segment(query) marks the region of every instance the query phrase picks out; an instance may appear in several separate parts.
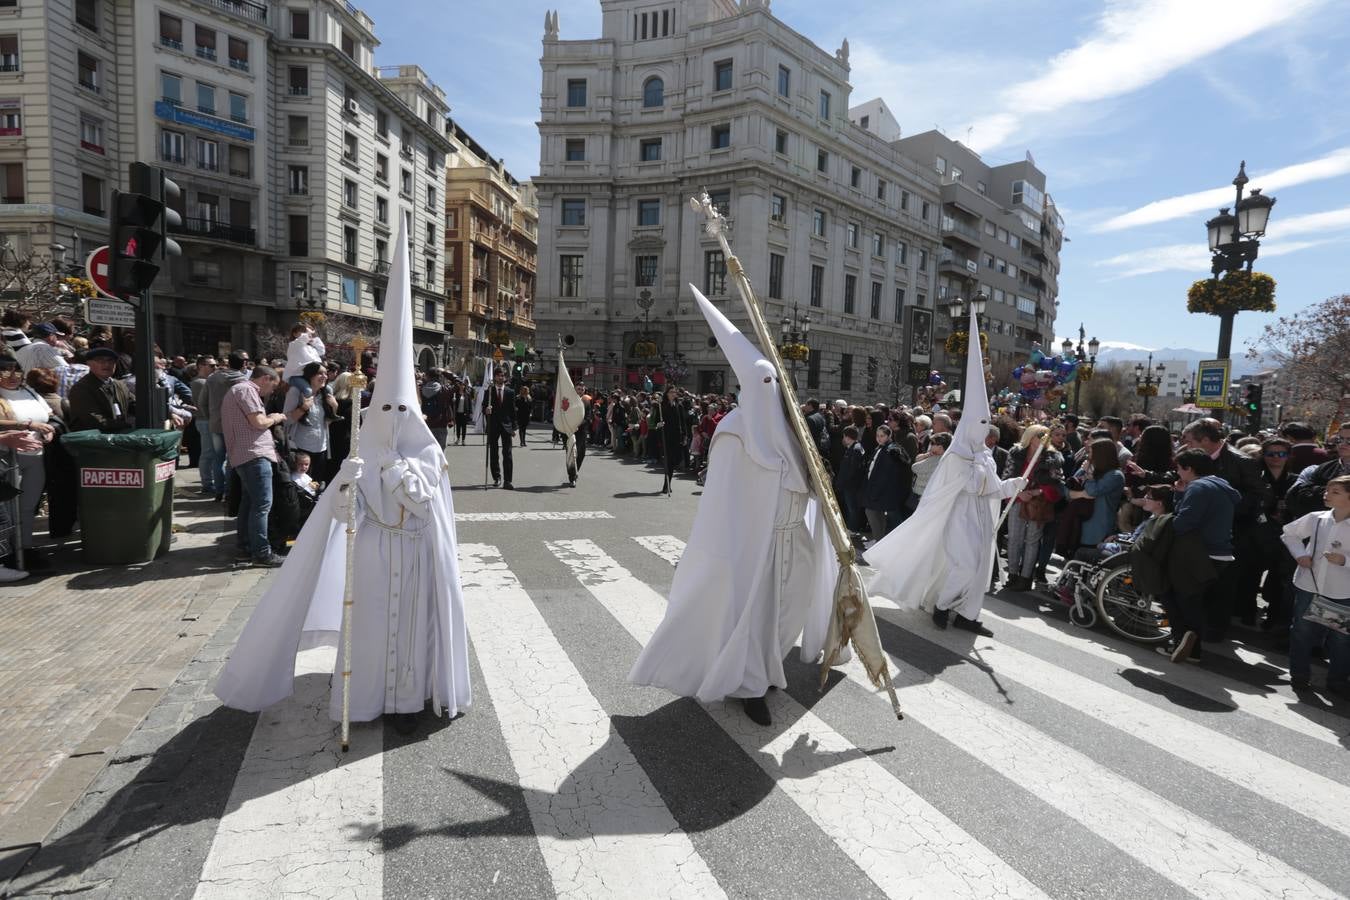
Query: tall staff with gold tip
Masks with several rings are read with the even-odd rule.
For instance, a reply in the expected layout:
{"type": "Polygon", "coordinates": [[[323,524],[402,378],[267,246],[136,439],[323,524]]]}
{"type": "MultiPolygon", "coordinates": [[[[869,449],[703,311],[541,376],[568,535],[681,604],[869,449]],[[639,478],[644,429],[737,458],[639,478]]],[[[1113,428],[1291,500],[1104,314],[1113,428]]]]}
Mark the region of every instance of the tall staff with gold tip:
{"type": "Polygon", "coordinates": [[[358,509],[355,495],[363,461],[360,456],[361,396],[367,385],[367,379],[362,368],[362,358],[367,342],[359,335],[350,342],[355,359],[355,371],[348,380],[352,393],[351,434],[348,459],[356,466],[353,480],[342,489],[350,488],[354,495],[347,497],[346,552],[342,626],[342,697],[341,748],[344,753],[349,751],[350,713],[349,692],[351,673],[352,637],[352,609],[354,601],[355,549],[358,509]]]}
{"type": "Polygon", "coordinates": [[[839,562],[840,572],[835,589],[834,604],[824,648],[820,676],[823,687],[831,666],[835,665],[846,647],[851,643],[873,684],[886,690],[897,718],[903,718],[865,585],[856,564],[856,552],[845,526],[830,484],[802,413],[793,384],[786,371],[742,265],[731,249],[725,234],[725,220],[705,191],[690,200],[691,209],[707,218],[706,231],[719,242],[729,273],[735,283],[764,356],[775,368],[784,401],[786,417],[804,459],[811,488],[824,513],[824,521],[839,562]]]}

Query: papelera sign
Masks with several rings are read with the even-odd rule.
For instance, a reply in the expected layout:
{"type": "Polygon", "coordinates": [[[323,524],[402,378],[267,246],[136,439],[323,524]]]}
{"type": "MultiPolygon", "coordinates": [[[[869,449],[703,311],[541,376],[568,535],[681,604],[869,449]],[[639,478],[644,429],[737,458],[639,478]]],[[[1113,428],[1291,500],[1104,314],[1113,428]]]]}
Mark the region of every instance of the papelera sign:
{"type": "MultiPolygon", "coordinates": [[[[144,470],[139,468],[99,467],[86,467],[81,469],[81,486],[91,488],[136,489],[144,488],[144,470]]],[[[176,466],[175,461],[162,461],[155,464],[155,483],[167,481],[173,478],[176,466]]]]}

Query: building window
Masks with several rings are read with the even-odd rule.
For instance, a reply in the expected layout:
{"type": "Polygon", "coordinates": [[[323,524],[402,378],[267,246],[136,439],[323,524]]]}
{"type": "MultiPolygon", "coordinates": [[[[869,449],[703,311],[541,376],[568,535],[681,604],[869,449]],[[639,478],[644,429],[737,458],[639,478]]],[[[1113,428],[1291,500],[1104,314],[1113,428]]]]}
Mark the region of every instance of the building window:
{"type": "Polygon", "coordinates": [[[182,19],[160,11],[159,18],[159,41],[161,45],[171,49],[181,51],[183,47],[182,40],[182,19]]]}
{"type": "Polygon", "coordinates": [[[585,160],[585,143],[584,139],[567,139],[565,142],[565,160],[569,162],[579,162],[585,160]]]}
{"type": "Polygon", "coordinates": [[[853,222],[848,222],[846,226],[846,243],[849,248],[858,249],[858,237],[859,229],[857,223],[853,222]]]}
{"type": "Polygon", "coordinates": [[[841,355],[839,374],[840,372],[840,386],[841,392],[851,390],[853,360],[852,354],[845,353],[841,355]]]}
{"type": "Polygon", "coordinates": [[[406,198],[412,198],[413,192],[413,179],[412,172],[407,169],[401,169],[400,182],[400,187],[399,191],[400,195],[406,198]]]}
{"type": "Polygon", "coordinates": [[[185,134],[178,132],[165,130],[161,134],[161,157],[163,161],[182,165],[185,161],[185,134]]]}
{"type": "Polygon", "coordinates": [[[182,105],[182,85],[180,77],[171,73],[162,72],[160,77],[161,81],[161,100],[175,106],[182,105]]]}
{"type": "Polygon", "coordinates": [[[213,61],[217,59],[217,35],[214,29],[197,24],[195,28],[195,52],[198,57],[213,61]]]}
{"type": "Polygon", "coordinates": [[[200,138],[197,138],[195,144],[197,164],[199,169],[212,172],[219,171],[219,148],[217,142],[200,138]]]}
{"type": "Polygon", "coordinates": [[[901,195],[900,209],[903,211],[908,211],[910,196],[909,192],[902,190],[901,195]]]}
{"type": "Polygon", "coordinates": [[[389,133],[388,120],[388,113],[382,109],[376,109],[376,132],[377,136],[387,141],[389,133]]]}
{"type": "Polygon", "coordinates": [[[343,161],[354,166],[358,164],[359,150],[359,145],[357,136],[350,133],[344,133],[344,146],[343,161]]]}
{"type": "MultiPolygon", "coordinates": [[[[434,289],[436,281],[435,273],[436,269],[435,260],[431,258],[424,259],[425,267],[425,281],[427,289],[434,289]]],[[[434,322],[434,312],[430,320],[434,322]]]]}
{"type": "Polygon", "coordinates": [[[309,238],[308,217],[303,215],[290,215],[288,219],[288,233],[289,255],[301,257],[309,256],[309,238]]]}
{"type": "Polygon", "coordinates": [[[782,155],[788,155],[788,147],[789,133],[783,129],[777,129],[775,137],[775,152],[782,155]]]}
{"type": "Polygon", "coordinates": [[[4,175],[0,182],[0,203],[9,204],[21,204],[25,202],[25,183],[23,163],[0,163],[0,174],[4,175]]]}
{"type": "Polygon", "coordinates": [[[584,79],[569,79],[567,82],[567,106],[572,108],[585,107],[587,102],[587,81],[584,79]]]}
{"type": "Polygon", "coordinates": [[[243,95],[231,91],[228,96],[230,107],[230,117],[233,121],[241,123],[247,123],[248,119],[247,108],[247,98],[243,95]]]}
{"type": "Polygon", "coordinates": [[[387,197],[377,196],[376,201],[376,218],[377,222],[387,225],[389,221],[389,205],[387,197]]]}
{"type": "Polygon", "coordinates": [[[288,116],[288,126],[287,141],[290,146],[304,146],[309,145],[308,116],[288,116]]]}
{"type": "Polygon", "coordinates": [[[771,197],[771,220],[778,222],[785,222],[786,216],[786,197],[782,195],[774,194],[771,197]]]}
{"type": "Polygon", "coordinates": [[[457,211],[452,209],[446,212],[445,217],[445,228],[448,230],[457,230],[457,211]]]}
{"type": "Polygon", "coordinates": [[[103,197],[104,191],[104,183],[102,179],[86,174],[82,174],[82,197],[83,211],[88,214],[102,216],[106,214],[103,197]]]}
{"type": "Polygon", "coordinates": [[[729,60],[715,62],[714,69],[714,91],[717,92],[731,90],[733,85],[733,62],[729,60]]]}
{"type": "Polygon", "coordinates": [[[343,303],[353,305],[359,305],[359,281],[355,276],[345,275],[341,279],[341,297],[343,303]]]}
{"type": "Polygon", "coordinates": [[[81,51],[77,53],[77,79],[80,86],[95,93],[100,92],[99,62],[95,57],[81,51]]]}
{"type": "Polygon", "coordinates": [[[778,94],[783,97],[790,97],[791,89],[791,70],[785,66],[780,65],[778,68],[778,75],[777,84],[778,94]]]}
{"type": "Polygon", "coordinates": [[[729,216],[731,213],[731,192],[727,188],[710,192],[710,201],[719,214],[723,216],[729,216]]]}
{"type": "Polygon", "coordinates": [[[345,178],[343,186],[343,201],[345,206],[355,210],[358,206],[358,188],[355,181],[345,178]]]}
{"type": "Polygon", "coordinates": [[[931,204],[927,201],[923,201],[921,207],[921,220],[926,222],[929,221],[931,209],[931,204]]]}
{"type": "Polygon", "coordinates": [[[903,323],[903,314],[905,298],[905,288],[895,288],[894,322],[899,323],[903,323]]]}
{"type": "Polygon", "coordinates": [[[193,284],[211,286],[220,286],[221,267],[219,262],[199,259],[189,260],[189,270],[188,281],[193,284]]]}
{"type": "Polygon", "coordinates": [[[919,249],[919,255],[918,272],[926,272],[928,269],[928,264],[929,252],[925,249],[919,249]]]}
{"type": "Polygon", "coordinates": [[[652,77],[647,79],[643,86],[643,108],[658,108],[664,105],[664,83],[660,77],[652,77]]]}
{"type": "Polygon", "coordinates": [[[819,308],[823,306],[823,296],[824,266],[820,265],[811,265],[811,273],[809,299],[809,303],[811,307],[819,308]]]}
{"type": "Polygon", "coordinates": [[[99,32],[100,9],[98,0],[75,0],[75,19],[76,23],[94,32],[99,32]]]}
{"type": "Polygon", "coordinates": [[[657,199],[643,199],[638,201],[638,226],[656,226],[660,224],[660,216],[661,202],[657,199]]]}
{"type": "Polygon", "coordinates": [[[567,298],[576,298],[581,297],[584,260],[583,255],[561,255],[560,260],[560,296],[567,298]]]}
{"type": "Polygon", "coordinates": [[[884,237],[882,233],[877,232],[873,234],[872,247],[872,256],[877,257],[884,258],[884,237]]]}
{"type": "Polygon", "coordinates": [[[826,228],[827,220],[826,213],[821,210],[817,209],[813,211],[813,220],[812,231],[815,236],[823,238],[826,236],[826,228]]]}
{"type": "Polygon", "coordinates": [[[711,126],[711,149],[715,150],[729,148],[731,144],[731,128],[730,124],[719,124],[711,126]]]}
{"type": "Polygon", "coordinates": [[[927,298],[925,294],[920,293],[916,295],[916,306],[921,307],[926,307],[927,303],[927,298]]]}
{"type": "Polygon", "coordinates": [[[935,158],[935,169],[940,174],[945,174],[947,166],[947,161],[942,157],[939,156],[935,158]]]}
{"type": "Polygon", "coordinates": [[[721,295],[726,293],[726,277],[727,271],[726,262],[722,251],[705,251],[704,294],[709,295],[721,295]]]}
{"type": "MultiPolygon", "coordinates": [[[[82,148],[100,154],[104,154],[103,133],[103,125],[100,120],[82,116],[80,124],[80,140],[82,148]]],[[[3,129],[0,134],[18,134],[22,132],[19,110],[15,108],[0,108],[0,117],[3,117],[3,129]]]]}
{"type": "Polygon", "coordinates": [[[221,221],[220,209],[220,199],[218,195],[201,192],[197,192],[197,217],[204,223],[212,225],[221,221]]]}
{"type": "Polygon", "coordinates": [[[908,267],[907,244],[900,240],[897,244],[897,265],[908,267]]]}
{"type": "Polygon", "coordinates": [[[829,92],[823,90],[820,92],[819,105],[819,118],[828,120],[830,118],[831,96],[829,92]]]}
{"type": "Polygon", "coordinates": [[[436,240],[436,224],[433,222],[425,222],[425,242],[429,247],[434,247],[436,240]]]}
{"type": "Polygon", "coordinates": [[[817,154],[817,171],[823,173],[828,173],[829,159],[829,155],[827,151],[820,149],[817,154]]]}
{"type": "Polygon", "coordinates": [[[852,166],[850,172],[850,184],[852,188],[860,188],[862,171],[861,171],[860,167],[852,166]]]}
{"type": "Polygon", "coordinates": [[[349,265],[353,266],[357,265],[358,255],[358,234],[356,228],[348,226],[343,228],[343,234],[344,262],[349,265]]]}
{"type": "Polygon", "coordinates": [[[654,287],[657,283],[658,255],[640,255],[635,257],[635,285],[639,287],[654,287]]]}
{"type": "Polygon", "coordinates": [[[820,352],[811,352],[808,358],[807,365],[807,374],[806,385],[808,389],[818,389],[820,385],[820,352]]]}
{"type": "Polygon", "coordinates": [[[846,274],[844,282],[844,312],[847,314],[854,314],[856,305],[856,287],[857,277],[852,274],[846,274]]]}
{"type": "Polygon", "coordinates": [[[309,12],[304,10],[290,10],[289,17],[290,24],[289,33],[291,39],[302,40],[310,40],[310,27],[309,12]]]}
{"type": "Polygon", "coordinates": [[[228,145],[228,169],[231,176],[242,178],[251,178],[251,147],[237,145],[228,145]]]}
{"type": "Polygon", "coordinates": [[[876,194],[876,198],[883,201],[886,199],[887,183],[884,179],[878,179],[876,194]]]}
{"type": "Polygon", "coordinates": [[[870,318],[878,321],[881,317],[881,299],[883,286],[881,282],[873,281],[871,286],[870,309],[870,318]]]}
{"type": "Polygon", "coordinates": [[[287,80],[289,94],[293,96],[307,96],[309,92],[308,68],[301,66],[289,66],[287,80]]]}
{"type": "Polygon", "coordinates": [[[561,204],[561,225],[566,226],[585,226],[586,203],[584,199],[562,199],[561,204]]]}
{"type": "Polygon", "coordinates": [[[356,43],[354,37],[348,32],[344,30],[341,34],[340,41],[340,48],[345,55],[354,60],[356,56],[356,43]]]}
{"type": "Polygon", "coordinates": [[[289,193],[293,195],[304,195],[308,194],[308,167],[301,165],[292,165],[288,167],[288,185],[289,193]]]}
{"type": "Polygon", "coordinates": [[[662,157],[662,138],[650,138],[640,140],[640,162],[649,162],[660,161],[662,157]]]}
{"type": "Polygon", "coordinates": [[[388,185],[389,175],[389,159],[387,155],[378,152],[376,155],[375,178],[378,183],[384,184],[388,185]]]}
{"type": "Polygon", "coordinates": [[[428,185],[426,192],[426,209],[430,211],[437,211],[437,189],[435,185],[428,185]]]}
{"type": "Polygon", "coordinates": [[[782,254],[771,253],[769,259],[769,269],[768,296],[773,299],[782,299],[783,293],[783,277],[785,258],[782,254]]]}

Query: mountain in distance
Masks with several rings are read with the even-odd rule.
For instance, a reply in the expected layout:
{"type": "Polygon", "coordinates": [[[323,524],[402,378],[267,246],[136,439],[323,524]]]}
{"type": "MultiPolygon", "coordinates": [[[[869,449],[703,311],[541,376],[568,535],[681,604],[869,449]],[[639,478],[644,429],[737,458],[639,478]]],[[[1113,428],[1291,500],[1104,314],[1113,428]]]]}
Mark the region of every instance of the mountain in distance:
{"type": "MultiPolygon", "coordinates": [[[[1155,363],[1166,360],[1184,360],[1192,371],[1199,362],[1215,359],[1214,351],[1202,351],[1184,348],[1150,348],[1125,342],[1102,341],[1097,358],[1098,365],[1106,366],[1117,365],[1133,365],[1138,362],[1146,362],[1151,351],[1155,363]]],[[[1232,377],[1236,379],[1271,368],[1260,360],[1253,360],[1246,357],[1245,350],[1239,348],[1232,358],[1232,377]]],[[[1056,339],[1056,349],[1065,340],[1061,337],[1056,339]]]]}

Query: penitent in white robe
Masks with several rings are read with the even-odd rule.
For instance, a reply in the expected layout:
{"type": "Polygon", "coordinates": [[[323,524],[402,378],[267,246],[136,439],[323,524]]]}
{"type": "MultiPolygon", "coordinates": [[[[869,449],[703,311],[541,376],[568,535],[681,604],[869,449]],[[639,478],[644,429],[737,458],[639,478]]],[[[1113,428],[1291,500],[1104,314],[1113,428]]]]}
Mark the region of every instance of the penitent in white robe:
{"type": "Polygon", "coordinates": [[[977,620],[981,611],[986,590],[991,580],[996,549],[994,527],[1002,500],[1014,496],[1020,489],[1021,479],[1000,479],[991,454],[986,452],[977,457],[969,469],[965,482],[952,504],[946,539],[943,546],[947,567],[935,601],[936,609],[953,609],[966,619],[977,620]]]}

